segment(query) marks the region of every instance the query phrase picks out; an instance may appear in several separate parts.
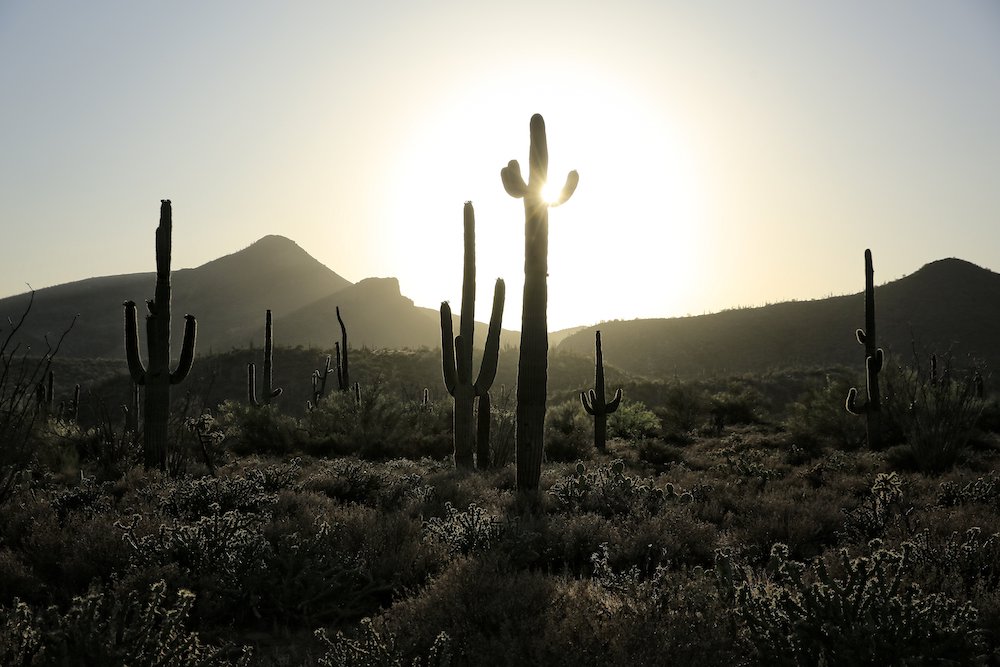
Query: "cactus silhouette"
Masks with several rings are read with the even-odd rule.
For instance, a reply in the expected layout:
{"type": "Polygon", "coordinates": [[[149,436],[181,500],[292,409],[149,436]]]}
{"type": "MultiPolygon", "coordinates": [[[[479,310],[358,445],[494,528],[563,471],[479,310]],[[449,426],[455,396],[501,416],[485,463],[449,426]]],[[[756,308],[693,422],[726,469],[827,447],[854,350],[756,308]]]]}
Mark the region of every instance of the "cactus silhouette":
{"type": "Polygon", "coordinates": [[[273,349],[272,340],[272,313],[268,308],[265,319],[265,336],[262,395],[259,401],[256,397],[256,379],[255,366],[253,362],[248,363],[247,371],[248,383],[248,400],[253,406],[268,405],[283,392],[281,388],[273,388],[272,379],[272,355],[273,349]]]}
{"type": "Polygon", "coordinates": [[[138,431],[140,404],[140,393],[139,386],[135,382],[130,380],[129,399],[129,403],[120,405],[124,415],[126,432],[135,433],[138,431]]]}
{"type": "MultiPolygon", "coordinates": [[[[441,304],[442,357],[444,382],[449,393],[454,399],[454,454],[456,467],[471,468],[474,462],[474,444],[477,434],[473,420],[475,399],[487,395],[497,372],[501,323],[505,296],[505,287],[502,279],[496,279],[493,305],[483,358],[477,380],[472,380],[474,320],[476,278],[475,251],[475,217],[471,201],[464,204],[464,252],[462,297],[459,336],[453,338],[453,323],[450,305],[446,301],[441,304]]],[[[480,460],[480,467],[487,467],[489,462],[480,460]]]]}
{"type": "Polygon", "coordinates": [[[881,449],[880,398],[878,376],[883,367],[884,357],[883,349],[876,347],[876,332],[874,287],[872,255],[870,249],[866,249],[865,256],[866,285],[865,292],[865,329],[857,329],[856,334],[858,342],[865,346],[866,383],[867,399],[864,405],[858,405],[857,400],[858,392],[857,388],[850,388],[846,403],[847,412],[858,415],[864,414],[866,418],[867,436],[869,447],[876,449],[881,449]]]}
{"type": "Polygon", "coordinates": [[[346,391],[350,389],[349,371],[348,364],[348,341],[346,327],[340,313],[339,306],[336,306],[336,315],[341,331],[341,344],[335,344],[336,356],[336,370],[338,382],[338,387],[340,391],[346,391]]]}
{"type": "Polygon", "coordinates": [[[490,441],[491,425],[491,400],[489,390],[477,398],[476,415],[476,454],[478,468],[484,470],[490,468],[494,463],[491,459],[490,441]]]}
{"type": "Polygon", "coordinates": [[[171,295],[170,272],[172,237],[172,212],[170,200],[161,200],[160,219],[155,235],[157,275],[153,300],[147,300],[148,313],[146,319],[148,366],[143,365],[139,352],[137,316],[135,301],[124,302],[125,338],[126,356],[131,377],[134,383],[145,387],[143,464],[148,468],[157,467],[166,470],[168,439],[168,423],[170,403],[170,385],[181,383],[190,371],[194,360],[196,339],[196,321],[193,315],[185,315],[185,326],[179,361],[175,370],[170,372],[171,295]]]}
{"type": "Polygon", "coordinates": [[[522,491],[536,491],[539,485],[544,442],[544,423],[546,408],[547,374],[547,296],[548,210],[550,206],[558,206],[570,198],[577,186],[579,177],[576,171],[571,171],[558,198],[547,203],[541,194],[548,176],[548,153],[544,119],[536,113],[530,120],[529,174],[527,184],[523,179],[518,161],[512,160],[500,172],[505,191],[513,197],[523,199],[525,212],[525,277],[523,293],[522,320],[516,403],[516,442],[517,490],[522,491]]]}
{"type": "Polygon", "coordinates": [[[36,401],[40,411],[45,415],[51,414],[54,403],[54,373],[50,369],[47,374],[36,386],[36,401]]]}
{"type": "Polygon", "coordinates": [[[318,369],[313,371],[311,378],[312,385],[311,400],[307,402],[307,408],[311,410],[318,406],[326,391],[326,384],[331,368],[331,356],[326,354],[324,367],[322,372],[318,369]]]}
{"type": "Polygon", "coordinates": [[[595,428],[594,435],[595,446],[599,452],[606,452],[607,415],[616,411],[622,398],[622,388],[617,390],[611,402],[607,403],[605,397],[605,382],[601,338],[600,331],[596,331],[596,370],[595,389],[581,393],[581,401],[586,412],[594,417],[595,428]]]}
{"type": "Polygon", "coordinates": [[[80,397],[81,388],[79,384],[75,384],[72,398],[67,402],[61,400],[59,410],[60,419],[73,422],[77,421],[79,415],[80,397]]]}

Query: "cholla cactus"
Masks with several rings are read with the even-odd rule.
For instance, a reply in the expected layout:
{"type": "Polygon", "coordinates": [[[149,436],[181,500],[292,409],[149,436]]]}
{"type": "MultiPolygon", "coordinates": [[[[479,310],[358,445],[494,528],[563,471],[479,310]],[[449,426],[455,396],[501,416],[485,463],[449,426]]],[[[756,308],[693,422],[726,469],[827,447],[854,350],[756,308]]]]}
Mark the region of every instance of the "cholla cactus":
{"type": "Polygon", "coordinates": [[[622,389],[618,388],[611,403],[606,402],[605,393],[605,381],[600,331],[596,331],[596,370],[595,389],[581,393],[581,401],[586,412],[594,417],[595,430],[594,439],[596,449],[601,452],[606,452],[607,415],[613,413],[617,410],[622,398],[622,389]]]}
{"type": "Polygon", "coordinates": [[[136,304],[132,301],[124,302],[125,336],[125,351],[132,381],[137,385],[145,387],[143,462],[147,468],[158,467],[162,470],[166,469],[168,439],[168,424],[170,401],[170,386],[181,382],[188,375],[194,360],[196,336],[196,321],[193,315],[185,315],[185,327],[179,361],[175,371],[170,371],[171,296],[170,271],[172,236],[172,213],[170,200],[161,200],[159,225],[156,231],[156,254],[157,274],[154,298],[147,301],[148,314],[146,320],[148,360],[148,367],[143,365],[139,352],[136,304]]]}
{"type": "Polygon", "coordinates": [[[559,196],[554,201],[546,201],[542,192],[548,178],[548,153],[544,119],[536,113],[530,120],[529,177],[525,183],[517,160],[512,160],[501,171],[502,182],[507,193],[513,197],[523,199],[525,212],[525,272],[516,409],[516,440],[517,490],[522,491],[538,491],[544,443],[544,423],[546,408],[548,341],[547,337],[548,213],[549,206],[557,206],[568,200],[576,189],[579,177],[576,171],[571,171],[559,196]]]}

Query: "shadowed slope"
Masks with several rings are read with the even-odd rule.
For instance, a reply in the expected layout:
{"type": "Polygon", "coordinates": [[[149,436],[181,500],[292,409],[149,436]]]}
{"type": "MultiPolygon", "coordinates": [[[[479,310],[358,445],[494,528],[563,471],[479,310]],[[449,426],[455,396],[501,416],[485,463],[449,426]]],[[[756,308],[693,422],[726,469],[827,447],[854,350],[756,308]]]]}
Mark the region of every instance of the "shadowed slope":
{"type": "MultiPolygon", "coordinates": [[[[777,368],[864,363],[853,332],[864,324],[864,295],[860,293],[812,301],[782,303],[758,308],[742,309],[695,317],[606,322],[565,338],[558,349],[588,355],[596,328],[603,332],[607,360],[630,372],[655,377],[690,377],[706,374],[756,372],[777,368]]],[[[946,259],[930,263],[908,277],[875,287],[880,344],[892,355],[909,361],[914,338],[921,349],[952,353],[963,366],[969,356],[986,361],[992,369],[1000,366],[1000,275],[958,259],[946,259]]]]}

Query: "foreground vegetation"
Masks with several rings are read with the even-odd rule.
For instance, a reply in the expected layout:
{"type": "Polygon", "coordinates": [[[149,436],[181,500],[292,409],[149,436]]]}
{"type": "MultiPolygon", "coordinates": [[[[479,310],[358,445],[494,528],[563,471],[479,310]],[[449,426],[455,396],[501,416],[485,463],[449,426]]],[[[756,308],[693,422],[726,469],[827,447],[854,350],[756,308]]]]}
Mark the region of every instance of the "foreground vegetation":
{"type": "Polygon", "coordinates": [[[335,392],[301,418],[233,402],[172,425],[173,453],[166,473],[143,470],[137,437],[114,424],[91,427],[40,417],[25,436],[31,445],[0,512],[0,660],[5,664],[76,664],[79,655],[93,656],[93,664],[421,665],[544,664],[992,664],[1000,657],[1000,493],[994,403],[972,398],[959,382],[930,385],[915,373],[891,366],[886,372],[899,399],[886,402],[887,450],[865,449],[863,421],[844,412],[842,398],[857,378],[837,371],[716,381],[629,384],[619,410],[609,416],[607,453],[596,453],[590,419],[573,395],[551,407],[546,429],[547,456],[538,497],[517,494],[512,457],[513,400],[501,395],[493,404],[492,470],[456,471],[451,461],[450,402],[404,401],[385,385],[369,385],[358,402],[353,392],[335,392]]]}

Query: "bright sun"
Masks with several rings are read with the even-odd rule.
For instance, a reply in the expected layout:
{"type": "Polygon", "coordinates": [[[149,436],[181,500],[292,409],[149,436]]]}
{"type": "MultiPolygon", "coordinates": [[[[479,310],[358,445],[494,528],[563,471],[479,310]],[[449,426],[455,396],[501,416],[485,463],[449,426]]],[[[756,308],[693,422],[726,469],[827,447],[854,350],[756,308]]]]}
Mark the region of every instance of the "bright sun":
{"type": "Polygon", "coordinates": [[[618,82],[602,82],[589,73],[562,76],[563,85],[555,89],[546,81],[526,84],[522,78],[484,77],[479,85],[463,89],[459,96],[443,96],[434,113],[423,120],[411,143],[400,148],[393,176],[391,215],[395,232],[386,241],[404,293],[418,305],[434,307],[443,300],[458,301],[462,287],[462,202],[472,200],[476,211],[477,321],[488,320],[494,278],[503,277],[508,287],[503,327],[520,330],[524,248],[523,204],[505,194],[499,173],[509,160],[518,160],[524,179],[528,179],[529,118],[537,111],[545,117],[549,152],[548,180],[542,194],[548,202],[558,199],[570,170],[579,171],[579,187],[570,199],[550,213],[549,274],[549,330],[595,323],[600,320],[671,313],[697,303],[699,285],[691,280],[707,243],[699,219],[696,169],[683,141],[671,133],[670,119],[648,116],[640,97],[630,97],[618,82]]]}
{"type": "Polygon", "coordinates": [[[559,177],[553,174],[553,178],[547,181],[542,188],[542,200],[549,204],[558,201],[565,181],[557,180],[559,177]]]}

